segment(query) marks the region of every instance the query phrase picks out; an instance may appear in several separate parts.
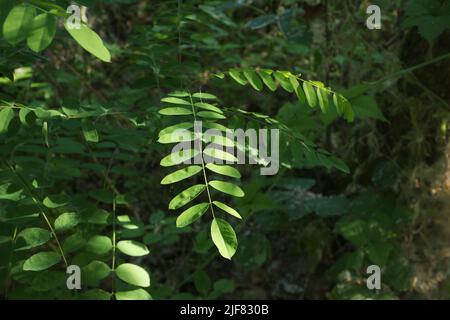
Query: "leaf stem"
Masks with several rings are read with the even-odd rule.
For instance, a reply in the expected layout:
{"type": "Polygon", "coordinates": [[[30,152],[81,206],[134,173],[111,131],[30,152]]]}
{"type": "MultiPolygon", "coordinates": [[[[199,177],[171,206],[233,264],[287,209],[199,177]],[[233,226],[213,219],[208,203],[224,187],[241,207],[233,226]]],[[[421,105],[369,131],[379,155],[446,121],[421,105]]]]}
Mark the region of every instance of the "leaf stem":
{"type": "MultiPolygon", "coordinates": [[[[201,136],[199,140],[198,138],[198,144],[200,151],[201,162],[204,179],[210,207],[213,218],[215,219],[214,207],[213,206],[212,199],[209,188],[209,183],[207,177],[204,161],[203,154],[202,141],[201,136]]],[[[194,122],[196,122],[197,121],[195,109],[192,98],[191,94],[189,92],[189,96],[192,110],[194,118],[194,122]]]]}

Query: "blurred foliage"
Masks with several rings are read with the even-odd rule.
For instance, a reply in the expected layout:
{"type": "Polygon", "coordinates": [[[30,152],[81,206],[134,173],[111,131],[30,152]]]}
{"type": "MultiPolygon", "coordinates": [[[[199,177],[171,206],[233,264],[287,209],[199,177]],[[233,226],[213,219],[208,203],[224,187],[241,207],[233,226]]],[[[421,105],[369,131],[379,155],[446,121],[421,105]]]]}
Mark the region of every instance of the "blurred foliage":
{"type": "MultiPolygon", "coordinates": [[[[67,25],[69,0],[0,0],[0,297],[10,299],[216,299],[221,298],[274,299],[379,299],[450,298],[449,258],[450,166],[449,130],[450,4],[448,0],[371,1],[382,9],[382,30],[370,30],[365,27],[367,1],[303,0],[213,0],[205,1],[79,0],[82,28],[73,30],[67,25]],[[240,187],[245,195],[229,204],[239,212],[243,222],[231,222],[240,243],[232,260],[221,259],[210,237],[210,226],[204,219],[177,229],[177,217],[167,209],[169,201],[182,190],[172,184],[160,186],[160,182],[169,172],[159,166],[168,149],[158,141],[160,130],[180,122],[157,113],[168,104],[169,93],[182,90],[214,95],[221,110],[228,111],[223,122],[228,128],[258,128],[270,125],[285,131],[280,140],[280,171],[275,176],[260,176],[259,167],[239,165],[240,187]],[[82,290],[66,290],[66,265],[80,265],[82,272],[82,290]],[[374,263],[382,268],[382,290],[368,290],[366,268],[374,263]],[[290,70],[271,79],[283,90],[274,90],[262,79],[264,70],[290,70]],[[325,90],[330,99],[312,102],[325,90]],[[312,84],[314,99],[307,94],[312,84]],[[344,109],[336,101],[346,102],[344,109]]],[[[203,183],[200,173],[189,181],[203,183]]],[[[178,183],[186,188],[192,185],[183,180],[178,183]]]]}

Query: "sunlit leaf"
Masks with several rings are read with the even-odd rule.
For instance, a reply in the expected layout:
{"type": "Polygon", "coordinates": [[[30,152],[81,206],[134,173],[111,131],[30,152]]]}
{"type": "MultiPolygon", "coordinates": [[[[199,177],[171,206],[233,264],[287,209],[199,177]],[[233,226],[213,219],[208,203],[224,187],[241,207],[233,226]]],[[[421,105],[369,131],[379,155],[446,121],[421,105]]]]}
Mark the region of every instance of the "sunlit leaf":
{"type": "Polygon", "coordinates": [[[129,284],[141,287],[150,287],[150,277],[147,271],[141,267],[137,265],[129,263],[125,263],[120,265],[119,265],[115,271],[118,278],[129,284]]]}
{"type": "Polygon", "coordinates": [[[191,103],[185,100],[175,97],[166,97],[160,100],[163,102],[164,102],[172,104],[187,105],[191,105],[191,103]]]}
{"type": "Polygon", "coordinates": [[[230,76],[237,82],[242,85],[246,85],[247,84],[247,80],[245,78],[242,74],[242,73],[237,70],[230,70],[229,73],[230,76]]]}
{"type": "Polygon", "coordinates": [[[238,186],[232,183],[223,181],[214,180],[209,182],[210,187],[211,186],[215,189],[224,193],[237,197],[243,197],[245,194],[243,190],[238,186]]]}
{"type": "Polygon", "coordinates": [[[8,130],[9,125],[12,120],[14,117],[14,112],[12,108],[8,107],[5,107],[0,110],[0,134],[6,133],[8,130]]]}
{"type": "Polygon", "coordinates": [[[196,156],[196,155],[200,153],[196,150],[192,149],[187,149],[189,150],[182,150],[178,152],[174,153],[171,154],[165,157],[160,161],[160,165],[164,167],[167,167],[177,165],[185,162],[196,156]]]}
{"type": "Polygon", "coordinates": [[[18,239],[23,239],[26,245],[23,247],[18,248],[21,250],[28,249],[42,245],[46,243],[50,240],[52,236],[50,232],[47,230],[40,228],[34,227],[33,227],[22,230],[17,236],[18,239]]]}
{"type": "Polygon", "coordinates": [[[180,208],[194,199],[205,190],[206,186],[203,184],[197,184],[186,189],[180,193],[171,200],[169,204],[169,209],[174,210],[180,208]]]}
{"type": "Polygon", "coordinates": [[[271,91],[275,91],[277,87],[275,82],[271,75],[272,71],[262,70],[258,72],[263,82],[271,91]]]}
{"type": "Polygon", "coordinates": [[[117,249],[121,252],[127,255],[135,257],[139,256],[143,256],[149,254],[149,251],[146,245],[136,241],[132,240],[122,240],[117,243],[117,249]]]}
{"type": "Polygon", "coordinates": [[[204,118],[212,119],[216,119],[218,120],[227,118],[224,115],[216,112],[208,111],[199,111],[197,114],[197,116],[204,118]]]}
{"type": "Polygon", "coordinates": [[[260,91],[261,91],[263,86],[261,80],[255,71],[251,69],[248,69],[244,71],[244,75],[250,84],[255,90],[260,91]]]}
{"type": "Polygon", "coordinates": [[[80,217],[78,213],[74,212],[66,212],[68,213],[64,213],[57,217],[54,223],[55,229],[60,231],[70,229],[76,226],[77,226],[80,221],[80,217]]]}
{"type": "Polygon", "coordinates": [[[219,218],[214,218],[211,224],[211,236],[214,243],[222,256],[227,259],[231,259],[235,253],[237,249],[237,238],[235,233],[232,227],[229,223],[224,220],[219,218]]]}
{"type": "Polygon", "coordinates": [[[222,110],[221,110],[217,107],[211,104],[203,102],[198,102],[194,104],[195,106],[209,111],[213,111],[219,113],[219,114],[223,114],[222,110]]]}
{"type": "Polygon", "coordinates": [[[168,107],[170,108],[165,108],[158,110],[159,114],[164,115],[190,115],[192,114],[192,110],[182,107],[168,107]]]}
{"type": "Polygon", "coordinates": [[[105,254],[109,252],[112,248],[112,242],[110,238],[106,236],[101,235],[97,235],[90,238],[87,243],[86,248],[89,251],[96,254],[105,254]]]}
{"type": "Polygon", "coordinates": [[[235,178],[240,178],[241,176],[240,172],[238,170],[231,166],[225,165],[219,165],[211,163],[207,163],[205,167],[212,171],[219,174],[224,175],[235,178]]]}
{"type": "Polygon", "coordinates": [[[303,82],[303,87],[307,102],[308,102],[309,106],[313,108],[316,107],[317,103],[317,99],[316,94],[314,90],[312,85],[308,82],[307,81],[303,82]]]}
{"type": "Polygon", "coordinates": [[[101,60],[107,62],[111,62],[111,56],[109,51],[104,45],[103,41],[96,32],[92,30],[85,24],[81,23],[79,28],[72,27],[65,23],[64,26],[68,32],[80,46],[101,60]]]}
{"type": "Polygon", "coordinates": [[[83,135],[86,141],[88,142],[92,142],[96,143],[100,140],[99,139],[98,133],[93,123],[90,121],[86,119],[83,119],[82,123],[82,127],[83,135]]]}
{"type": "Polygon", "coordinates": [[[218,201],[213,201],[213,204],[217,206],[219,208],[233,216],[238,217],[236,218],[242,219],[242,218],[238,212],[234,209],[223,203],[218,201]]]}
{"type": "Polygon", "coordinates": [[[25,261],[23,266],[23,270],[28,271],[40,271],[45,270],[53,266],[58,263],[61,259],[61,257],[58,253],[54,252],[40,252],[35,254],[29,258],[25,261]]]}
{"type": "Polygon", "coordinates": [[[4,22],[3,27],[3,35],[6,41],[14,45],[19,43],[27,37],[30,31],[36,11],[35,8],[26,4],[15,6],[9,13],[4,22]]]}
{"type": "Polygon", "coordinates": [[[195,93],[192,95],[195,99],[196,98],[204,100],[217,100],[217,97],[214,95],[207,93],[203,93],[198,92],[200,93],[195,93]]]}
{"type": "Polygon", "coordinates": [[[225,161],[230,162],[234,162],[238,161],[237,157],[227,152],[220,149],[213,148],[211,147],[206,147],[203,153],[208,156],[225,161]]]}
{"type": "Polygon", "coordinates": [[[148,292],[143,289],[135,289],[137,290],[115,292],[115,296],[117,300],[152,300],[151,296],[148,292]]]}
{"type": "Polygon", "coordinates": [[[189,166],[185,168],[176,171],[168,175],[162,179],[161,184],[168,184],[175,183],[188,178],[196,174],[202,170],[202,167],[194,165],[195,166],[189,166]]]}
{"type": "Polygon", "coordinates": [[[179,215],[176,221],[176,226],[180,228],[184,227],[190,224],[198,219],[207,211],[209,207],[209,203],[200,203],[189,208],[183,212],[179,215]]]}
{"type": "Polygon", "coordinates": [[[55,35],[56,31],[56,20],[55,16],[51,14],[44,13],[34,17],[30,29],[27,40],[27,44],[30,49],[36,52],[40,52],[46,48],[50,45],[55,35]]]}
{"type": "Polygon", "coordinates": [[[319,105],[323,113],[327,113],[329,108],[329,102],[328,93],[325,89],[319,88],[316,89],[319,105]]]}

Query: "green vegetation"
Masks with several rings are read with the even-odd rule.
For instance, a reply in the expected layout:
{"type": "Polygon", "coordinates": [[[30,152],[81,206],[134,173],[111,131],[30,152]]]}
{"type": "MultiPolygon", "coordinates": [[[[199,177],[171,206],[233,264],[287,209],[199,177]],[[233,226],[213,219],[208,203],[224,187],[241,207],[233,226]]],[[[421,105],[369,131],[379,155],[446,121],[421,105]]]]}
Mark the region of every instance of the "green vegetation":
{"type": "Polygon", "coordinates": [[[218,299],[225,298],[274,299],[377,299],[450,298],[448,249],[450,200],[449,88],[450,44],[450,0],[372,1],[381,8],[381,30],[371,30],[365,27],[367,1],[289,0],[204,1],[80,0],[73,6],[66,0],[0,0],[0,299],[218,299]],[[279,171],[265,176],[260,169],[269,167],[268,156],[248,140],[240,141],[221,134],[236,130],[270,130],[267,145],[273,147],[276,142],[270,132],[279,132],[279,171]],[[376,264],[382,269],[382,290],[368,290],[366,267],[376,264]],[[67,266],[81,267],[81,290],[67,288],[67,266]],[[243,164],[227,147],[245,152],[253,162],[243,164]],[[210,135],[195,130],[198,122],[217,133],[210,135]],[[190,149],[173,150],[180,143],[192,144],[190,149]],[[209,163],[212,158],[226,163],[209,163]]]}

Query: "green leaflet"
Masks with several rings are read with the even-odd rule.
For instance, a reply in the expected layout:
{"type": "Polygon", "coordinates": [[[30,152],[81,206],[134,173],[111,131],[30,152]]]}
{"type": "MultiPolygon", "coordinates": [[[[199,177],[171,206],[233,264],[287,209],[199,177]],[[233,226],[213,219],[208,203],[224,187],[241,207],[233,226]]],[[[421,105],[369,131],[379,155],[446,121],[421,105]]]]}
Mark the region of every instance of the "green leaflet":
{"type": "Polygon", "coordinates": [[[333,102],[335,106],[336,110],[339,116],[343,114],[343,104],[341,98],[338,94],[334,93],[333,96],[333,102]]]}
{"type": "Polygon", "coordinates": [[[192,149],[187,149],[189,150],[182,150],[176,153],[173,153],[165,157],[160,161],[160,165],[164,167],[167,167],[177,165],[182,163],[196,156],[196,155],[200,153],[196,150],[192,149]]]}
{"type": "Polygon", "coordinates": [[[212,135],[206,134],[204,134],[203,137],[203,141],[207,143],[211,143],[216,144],[227,147],[233,147],[236,145],[234,141],[226,136],[218,135],[210,134],[212,135]]]}
{"type": "Polygon", "coordinates": [[[307,104],[307,101],[306,96],[302,88],[303,87],[299,85],[295,90],[296,95],[301,104],[307,104]]]}
{"type": "Polygon", "coordinates": [[[310,107],[314,108],[317,104],[317,100],[315,92],[312,85],[308,82],[307,81],[303,82],[303,88],[305,93],[306,99],[310,107]]]}
{"type": "Polygon", "coordinates": [[[192,122],[183,122],[175,125],[170,126],[165,128],[159,132],[159,136],[161,136],[172,133],[177,130],[188,129],[190,129],[194,127],[194,123],[192,122]]]}
{"type": "Polygon", "coordinates": [[[117,217],[118,224],[119,224],[125,229],[130,230],[134,230],[139,228],[139,226],[127,215],[121,215],[117,217]]]}
{"type": "Polygon", "coordinates": [[[43,203],[45,206],[52,209],[60,207],[65,205],[69,202],[70,198],[68,196],[62,195],[52,195],[44,198],[43,203]]]}
{"type": "Polygon", "coordinates": [[[243,71],[246,78],[250,84],[255,90],[260,91],[262,90],[263,86],[261,79],[260,79],[255,71],[251,69],[247,69],[243,71]]]}
{"type": "Polygon", "coordinates": [[[353,122],[355,114],[354,113],[353,108],[352,108],[350,103],[347,99],[343,98],[343,102],[344,118],[349,122],[353,122]]]}
{"type": "Polygon", "coordinates": [[[137,257],[138,256],[144,256],[150,253],[146,245],[142,243],[132,240],[123,240],[118,242],[116,246],[118,250],[125,254],[129,256],[137,257]]]}
{"type": "Polygon", "coordinates": [[[317,156],[321,164],[328,169],[330,169],[333,165],[330,160],[328,156],[324,154],[319,152],[318,154],[317,152],[317,156]]]}
{"type": "Polygon", "coordinates": [[[170,107],[168,108],[164,108],[159,110],[158,113],[162,115],[190,115],[192,114],[192,110],[182,107],[170,107]]]}
{"type": "Polygon", "coordinates": [[[184,97],[188,97],[191,95],[187,92],[183,91],[175,91],[168,94],[170,96],[182,98],[184,97]]]}
{"type": "Polygon", "coordinates": [[[206,189],[206,185],[202,184],[197,184],[186,189],[180,193],[171,200],[169,204],[169,209],[174,210],[175,210],[183,206],[188,203],[194,199],[206,189]]]}
{"type": "Polygon", "coordinates": [[[80,217],[78,213],[74,212],[66,212],[57,217],[54,223],[55,230],[61,231],[70,229],[76,226],[77,226],[80,221],[80,217]]]}
{"type": "Polygon", "coordinates": [[[238,161],[237,157],[236,157],[233,155],[220,149],[212,148],[213,147],[208,147],[204,150],[203,154],[217,159],[229,162],[234,162],[238,161]]]}
{"type": "Polygon", "coordinates": [[[230,70],[229,73],[230,76],[237,82],[242,85],[246,85],[247,84],[247,80],[243,76],[238,70],[230,70]]]}
{"type": "Polygon", "coordinates": [[[187,226],[198,219],[207,211],[209,207],[209,203],[200,203],[189,208],[183,212],[179,215],[176,221],[176,225],[179,229],[180,228],[187,226]]]}
{"type": "Polygon", "coordinates": [[[211,280],[207,273],[204,271],[200,269],[198,269],[193,275],[195,288],[203,295],[205,295],[210,291],[211,287],[211,280]]]}
{"type": "Polygon", "coordinates": [[[97,235],[90,238],[87,243],[86,248],[87,251],[97,254],[105,254],[109,252],[112,248],[112,242],[110,238],[106,236],[98,235],[97,235]]]}
{"type": "Polygon", "coordinates": [[[0,110],[0,134],[3,134],[7,132],[8,128],[10,123],[14,117],[14,111],[12,108],[8,107],[5,107],[0,110]]]}
{"type": "Polygon", "coordinates": [[[84,233],[80,232],[76,232],[65,239],[63,243],[63,250],[65,254],[68,254],[76,251],[84,247],[87,242],[87,240],[85,237],[84,233]]]}
{"type": "Polygon", "coordinates": [[[150,277],[147,271],[141,267],[134,264],[128,263],[120,264],[115,271],[118,278],[125,282],[135,286],[144,287],[150,287],[150,277]]]}
{"type": "Polygon", "coordinates": [[[14,7],[10,12],[6,18],[3,25],[3,35],[6,41],[13,45],[17,44],[26,38],[31,28],[36,11],[34,7],[25,4],[14,7]]]}
{"type": "Polygon", "coordinates": [[[19,117],[20,121],[23,125],[27,127],[33,123],[36,119],[37,118],[35,114],[31,109],[25,108],[21,108],[19,112],[19,117]]]}
{"type": "Polygon", "coordinates": [[[228,128],[218,123],[213,122],[209,121],[205,121],[203,124],[204,127],[210,129],[215,129],[219,131],[226,132],[228,131],[228,128]]]}
{"type": "Polygon", "coordinates": [[[213,204],[217,206],[219,208],[233,216],[238,217],[236,218],[242,219],[242,218],[238,212],[234,209],[223,203],[218,201],[213,201],[213,204]]]}
{"type": "Polygon", "coordinates": [[[211,119],[217,119],[215,120],[225,119],[226,117],[222,114],[216,112],[210,111],[199,111],[201,112],[197,112],[197,116],[204,118],[211,119]]]}
{"type": "Polygon", "coordinates": [[[148,292],[143,289],[138,289],[134,290],[117,292],[115,294],[116,299],[119,300],[152,300],[151,296],[148,292]]]}
{"type": "Polygon", "coordinates": [[[342,95],[334,94],[333,97],[333,102],[335,106],[338,113],[338,114],[342,114],[344,117],[348,122],[352,122],[354,119],[354,112],[352,107],[349,101],[344,97],[342,95]]]}
{"type": "Polygon", "coordinates": [[[58,253],[54,252],[40,252],[35,254],[26,260],[23,265],[23,270],[26,271],[40,271],[45,270],[51,267],[60,262],[61,258],[61,257],[58,253]]]}
{"type": "Polygon", "coordinates": [[[283,89],[290,93],[294,92],[294,88],[291,83],[289,79],[290,73],[281,71],[275,71],[274,74],[275,78],[276,78],[283,89]]]}
{"type": "Polygon", "coordinates": [[[81,267],[82,280],[83,284],[90,285],[97,285],[98,282],[104,279],[109,276],[111,272],[111,268],[106,264],[102,261],[94,260],[87,265],[82,268],[81,267]]]}
{"type": "Polygon", "coordinates": [[[243,190],[238,186],[232,183],[223,181],[214,180],[209,182],[209,185],[213,187],[215,189],[224,193],[237,197],[244,197],[245,194],[243,190]]]}
{"type": "Polygon", "coordinates": [[[50,145],[49,140],[49,135],[48,122],[44,120],[42,128],[42,132],[44,139],[45,144],[49,149],[50,145]]]}
{"type": "Polygon", "coordinates": [[[223,115],[222,109],[221,111],[218,107],[217,107],[211,104],[202,102],[198,102],[193,105],[195,106],[209,111],[213,111],[215,112],[223,115]]]}
{"type": "Polygon", "coordinates": [[[0,0],[0,37],[1,37],[3,32],[2,27],[6,18],[13,7],[15,3],[13,2],[15,1],[7,0],[0,0]]]}
{"type": "Polygon", "coordinates": [[[21,247],[15,250],[25,250],[36,247],[42,245],[46,243],[51,239],[52,235],[50,232],[44,229],[40,228],[34,228],[36,227],[32,228],[28,228],[21,231],[17,236],[18,239],[22,239],[25,243],[25,246],[21,247]]]}
{"type": "Polygon", "coordinates": [[[291,85],[294,91],[300,86],[300,85],[297,79],[294,75],[289,75],[288,78],[291,85]]]}
{"type": "Polygon", "coordinates": [[[319,87],[316,89],[317,95],[317,96],[320,108],[323,113],[327,113],[329,110],[329,103],[328,92],[324,89],[319,87]]]}
{"type": "Polygon", "coordinates": [[[214,287],[214,291],[218,292],[227,293],[232,293],[235,289],[235,283],[233,280],[229,279],[221,279],[217,281],[216,280],[213,286],[214,287]]]}
{"type": "Polygon", "coordinates": [[[224,165],[219,165],[211,163],[207,163],[209,164],[206,164],[206,168],[216,173],[227,176],[235,178],[241,178],[241,175],[239,171],[233,167],[232,166],[224,165]]]}
{"type": "Polygon", "coordinates": [[[163,102],[169,103],[171,104],[188,105],[189,105],[190,107],[191,103],[185,100],[175,97],[167,97],[160,100],[163,102]]]}
{"type": "Polygon", "coordinates": [[[96,224],[101,225],[105,225],[111,222],[111,217],[110,213],[102,209],[98,209],[91,212],[87,214],[83,215],[82,221],[86,223],[96,224]]]}
{"type": "Polygon", "coordinates": [[[64,285],[66,281],[66,277],[65,273],[61,271],[51,270],[46,270],[39,272],[29,275],[32,277],[31,286],[30,286],[32,290],[41,291],[52,290],[56,290],[64,285]]]}
{"type": "Polygon", "coordinates": [[[103,42],[96,32],[92,30],[86,25],[82,23],[79,29],[69,27],[66,22],[64,25],[67,31],[81,47],[104,62],[111,62],[111,56],[109,50],[105,47],[103,42]]]}
{"type": "Polygon", "coordinates": [[[55,16],[51,14],[44,13],[34,17],[30,29],[27,40],[27,44],[30,49],[36,52],[40,52],[46,48],[50,45],[55,35],[56,31],[56,20],[55,16]]]}
{"type": "Polygon", "coordinates": [[[184,129],[179,129],[179,131],[160,135],[158,142],[163,144],[178,143],[182,142],[193,141],[195,138],[194,133],[188,131],[184,129]]]}
{"type": "Polygon", "coordinates": [[[258,73],[261,78],[263,82],[271,91],[275,91],[277,87],[275,80],[272,78],[271,73],[272,75],[272,70],[260,70],[258,73]]]}
{"type": "Polygon", "coordinates": [[[168,184],[175,183],[188,178],[196,174],[202,170],[202,166],[192,165],[194,166],[189,166],[185,168],[176,171],[168,175],[161,180],[161,184],[166,185],[164,184],[168,184]]]}
{"type": "Polygon", "coordinates": [[[96,143],[100,140],[99,139],[98,133],[94,125],[91,121],[87,119],[84,119],[80,122],[82,123],[82,127],[83,135],[86,141],[88,142],[92,142],[96,143]]]}
{"type": "Polygon", "coordinates": [[[362,95],[352,99],[352,104],[355,115],[362,119],[375,119],[383,121],[388,122],[388,121],[384,116],[377,103],[374,97],[369,95],[362,95]]]}
{"type": "Polygon", "coordinates": [[[191,96],[202,100],[217,100],[217,97],[214,95],[207,93],[203,93],[203,92],[201,93],[195,93],[191,96]]]}
{"type": "Polygon", "coordinates": [[[222,256],[227,259],[231,259],[235,253],[237,249],[238,244],[236,235],[232,227],[229,223],[224,220],[219,218],[214,218],[211,224],[211,236],[214,243],[222,256]]]}

